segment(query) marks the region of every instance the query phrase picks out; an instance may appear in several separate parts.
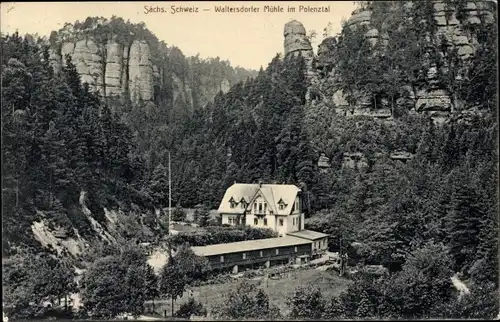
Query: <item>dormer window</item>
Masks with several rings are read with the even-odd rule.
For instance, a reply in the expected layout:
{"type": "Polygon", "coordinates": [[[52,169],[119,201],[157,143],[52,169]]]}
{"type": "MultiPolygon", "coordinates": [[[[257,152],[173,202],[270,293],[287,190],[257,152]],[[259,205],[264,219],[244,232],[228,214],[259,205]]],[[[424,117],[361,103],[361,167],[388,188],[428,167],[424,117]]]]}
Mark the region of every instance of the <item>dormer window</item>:
{"type": "Polygon", "coordinates": [[[284,201],[280,198],[280,200],[278,202],[279,210],[284,210],[286,207],[287,206],[284,201]]]}
{"type": "Polygon", "coordinates": [[[242,198],[241,202],[240,200],[240,205],[241,209],[246,209],[247,203],[246,205],[246,201],[242,198]]]}
{"type": "Polygon", "coordinates": [[[234,199],[232,197],[229,201],[230,205],[230,208],[234,208],[236,207],[236,203],[234,199]]]}

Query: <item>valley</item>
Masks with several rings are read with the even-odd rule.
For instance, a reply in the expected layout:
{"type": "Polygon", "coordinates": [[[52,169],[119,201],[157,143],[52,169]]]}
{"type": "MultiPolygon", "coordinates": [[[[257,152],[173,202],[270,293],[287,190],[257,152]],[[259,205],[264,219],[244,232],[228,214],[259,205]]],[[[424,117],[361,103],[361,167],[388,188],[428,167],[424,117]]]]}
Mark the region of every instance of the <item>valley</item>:
{"type": "MultiPolygon", "coordinates": [[[[157,38],[144,23],[133,23],[126,17],[89,17],[83,21],[69,22],[45,37],[36,35],[2,34],[2,229],[3,309],[11,320],[54,317],[64,319],[116,319],[119,315],[143,316],[155,305],[156,316],[213,319],[367,319],[491,318],[498,315],[498,171],[497,22],[496,3],[467,0],[436,0],[428,1],[361,1],[334,36],[326,25],[318,50],[311,46],[312,34],[300,20],[290,19],[279,32],[283,48],[259,71],[231,66],[230,62],[215,58],[186,57],[179,48],[157,38]],[[244,264],[271,266],[271,262],[288,261],[287,268],[315,256],[317,252],[335,252],[345,257],[346,274],[309,267],[292,271],[281,279],[234,278],[244,264]],[[199,247],[243,242],[260,247],[203,256],[195,252],[199,247]],[[302,231],[320,237],[306,241],[285,236],[302,231]],[[80,295],[73,310],[59,300],[80,295]],[[226,201],[225,193],[236,184],[243,187],[226,201]],[[269,248],[283,234],[282,244],[269,248]],[[299,193],[291,198],[288,188],[299,193]],[[251,186],[262,192],[249,193],[251,186]]],[[[215,10],[254,13],[254,7],[215,6],[215,10]]]]}

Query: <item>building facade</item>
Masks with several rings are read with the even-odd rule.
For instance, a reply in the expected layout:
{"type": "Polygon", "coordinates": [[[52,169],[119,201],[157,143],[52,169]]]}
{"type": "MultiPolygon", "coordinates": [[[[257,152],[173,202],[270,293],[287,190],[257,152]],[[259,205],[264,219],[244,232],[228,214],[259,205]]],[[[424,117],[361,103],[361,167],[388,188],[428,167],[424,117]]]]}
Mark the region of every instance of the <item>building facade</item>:
{"type": "Polygon", "coordinates": [[[300,230],[302,231],[292,232],[286,235],[309,240],[311,243],[311,254],[313,258],[324,253],[328,250],[328,235],[323,233],[318,232],[309,230],[300,230]]]}
{"type": "Polygon", "coordinates": [[[244,269],[253,269],[263,267],[269,267],[280,264],[301,263],[303,258],[310,258],[312,251],[312,242],[301,238],[290,236],[286,236],[281,238],[270,238],[258,240],[254,240],[212,245],[204,246],[192,247],[193,251],[196,255],[206,257],[212,270],[217,270],[221,271],[230,270],[235,273],[244,269]]]}
{"type": "Polygon", "coordinates": [[[232,225],[230,226],[245,225],[258,228],[269,228],[277,232],[281,237],[290,232],[296,232],[304,229],[304,214],[302,210],[301,190],[297,187],[293,185],[263,184],[240,184],[236,183],[228,188],[219,207],[218,211],[222,218],[222,224],[232,225]]]}

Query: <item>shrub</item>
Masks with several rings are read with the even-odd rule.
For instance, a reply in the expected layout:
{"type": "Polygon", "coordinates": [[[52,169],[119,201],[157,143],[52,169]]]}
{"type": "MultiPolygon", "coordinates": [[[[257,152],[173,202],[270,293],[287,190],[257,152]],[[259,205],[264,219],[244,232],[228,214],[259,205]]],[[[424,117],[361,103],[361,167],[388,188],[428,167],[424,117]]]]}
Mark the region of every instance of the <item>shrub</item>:
{"type": "Polygon", "coordinates": [[[265,229],[246,227],[242,229],[231,227],[224,227],[212,226],[205,228],[205,231],[200,231],[189,233],[180,233],[176,235],[169,236],[168,238],[170,242],[174,247],[186,244],[193,246],[201,246],[242,241],[247,240],[253,240],[277,237],[277,234],[273,231],[269,229],[265,229]]]}
{"type": "Polygon", "coordinates": [[[199,316],[206,316],[207,314],[207,310],[203,307],[202,303],[198,302],[192,298],[190,298],[187,302],[182,304],[179,309],[175,314],[175,317],[188,318],[192,316],[192,315],[199,316]]]}
{"type": "Polygon", "coordinates": [[[175,221],[185,221],[186,219],[187,214],[186,213],[182,208],[178,207],[176,207],[172,212],[172,219],[175,221]]]}

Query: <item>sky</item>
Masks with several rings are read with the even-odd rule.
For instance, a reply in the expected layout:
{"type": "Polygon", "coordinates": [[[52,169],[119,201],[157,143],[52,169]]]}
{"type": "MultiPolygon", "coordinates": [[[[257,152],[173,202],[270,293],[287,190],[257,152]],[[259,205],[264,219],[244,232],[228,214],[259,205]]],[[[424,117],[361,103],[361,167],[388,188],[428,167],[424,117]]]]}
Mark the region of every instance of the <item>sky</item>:
{"type": "Polygon", "coordinates": [[[216,57],[230,61],[232,66],[239,66],[252,69],[265,68],[275,55],[283,51],[284,38],[283,33],[284,24],[294,18],[302,23],[307,31],[314,30],[318,33],[312,43],[315,52],[322,39],[323,30],[330,22],[332,26],[332,36],[341,31],[341,19],[347,19],[355,8],[353,1],[321,1],[316,2],[306,1],[253,2],[249,1],[232,2],[228,1],[199,2],[189,1],[171,1],[164,2],[1,2],[0,26],[2,33],[11,33],[18,30],[20,34],[30,33],[42,36],[48,36],[52,30],[57,30],[63,27],[66,22],[84,21],[88,16],[102,16],[109,19],[113,14],[135,23],[144,22],[149,30],[170,46],[177,46],[187,57],[199,54],[201,58],[216,57]],[[260,8],[259,12],[239,13],[225,13],[215,12],[215,6],[250,7],[260,8]],[[330,6],[330,12],[299,12],[299,6],[330,6]],[[181,7],[198,7],[198,12],[182,12],[172,13],[172,6],[181,7]],[[264,12],[264,6],[283,6],[283,12],[264,12]],[[165,13],[146,12],[145,7],[164,7],[165,13]],[[287,12],[287,7],[295,7],[297,12],[287,12]]]}

